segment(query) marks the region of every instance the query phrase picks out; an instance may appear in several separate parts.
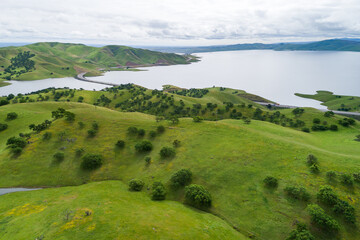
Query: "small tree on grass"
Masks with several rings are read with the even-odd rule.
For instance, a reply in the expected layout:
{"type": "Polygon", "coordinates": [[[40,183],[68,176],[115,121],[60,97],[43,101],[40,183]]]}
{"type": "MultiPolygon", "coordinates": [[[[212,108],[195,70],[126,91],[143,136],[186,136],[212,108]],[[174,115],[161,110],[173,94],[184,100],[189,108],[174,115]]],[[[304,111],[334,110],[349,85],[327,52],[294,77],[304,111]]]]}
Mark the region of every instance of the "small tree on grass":
{"type": "Polygon", "coordinates": [[[176,148],[180,146],[181,142],[180,140],[175,139],[173,142],[173,146],[176,148]]]}
{"type": "Polygon", "coordinates": [[[83,148],[77,148],[75,151],[75,155],[78,157],[82,156],[85,151],[83,148]]]}
{"type": "Polygon", "coordinates": [[[150,138],[155,138],[157,135],[156,131],[151,130],[149,133],[150,138]]]}
{"type": "Polygon", "coordinates": [[[311,172],[315,174],[318,174],[320,171],[319,166],[317,164],[313,164],[309,167],[311,172]]]}
{"type": "Polygon", "coordinates": [[[358,136],[357,134],[355,141],[359,141],[360,143],[360,133],[358,136]]]}
{"type": "Polygon", "coordinates": [[[176,154],[175,149],[170,147],[163,147],[160,151],[160,156],[163,158],[170,158],[175,156],[176,154]]]}
{"type": "Polygon", "coordinates": [[[81,120],[79,123],[78,121],[78,125],[80,129],[83,129],[85,125],[81,120]]]}
{"type": "Polygon", "coordinates": [[[146,156],[144,160],[145,160],[146,164],[150,164],[151,162],[151,157],[147,156],[146,156]]]}
{"type": "Polygon", "coordinates": [[[306,190],[304,187],[288,186],[284,189],[284,190],[287,195],[292,198],[303,201],[308,201],[310,199],[310,195],[306,190]]]}
{"type": "Polygon", "coordinates": [[[146,140],[144,140],[140,142],[135,145],[135,150],[140,153],[143,152],[148,152],[152,150],[153,148],[153,146],[151,142],[146,140]]]}
{"type": "Polygon", "coordinates": [[[152,200],[164,200],[166,196],[166,190],[164,186],[161,182],[154,182],[152,188],[152,200]]]}
{"type": "Polygon", "coordinates": [[[137,179],[133,179],[129,181],[129,190],[132,191],[141,191],[144,185],[144,182],[141,180],[137,179]]]}
{"type": "Polygon", "coordinates": [[[7,118],[5,119],[10,120],[15,120],[18,116],[18,114],[14,112],[9,113],[7,114],[7,118]]]}
{"type": "Polygon", "coordinates": [[[115,145],[117,148],[122,149],[125,147],[125,141],[121,140],[118,140],[115,145]]]}
{"type": "Polygon", "coordinates": [[[352,176],[349,174],[342,174],[341,177],[341,183],[347,186],[353,186],[354,181],[352,176]]]}
{"type": "Polygon", "coordinates": [[[50,132],[45,132],[42,137],[42,138],[44,141],[49,140],[51,139],[52,133],[50,132]]]}
{"type": "Polygon", "coordinates": [[[285,240],[315,240],[314,236],[310,233],[306,225],[302,223],[297,223],[296,228],[290,234],[290,236],[285,240]]]}
{"type": "Polygon", "coordinates": [[[8,126],[7,124],[0,123],[0,132],[5,130],[9,127],[8,126]]]}
{"type": "Polygon", "coordinates": [[[95,120],[92,124],[92,129],[96,130],[96,132],[99,128],[99,126],[97,122],[95,120]]]}
{"type": "Polygon", "coordinates": [[[63,161],[65,156],[63,152],[58,152],[54,154],[53,157],[55,161],[59,162],[63,161]]]}
{"type": "Polygon", "coordinates": [[[277,188],[278,184],[278,180],[274,177],[270,176],[267,176],[263,181],[266,187],[271,188],[277,188]]]}
{"type": "Polygon", "coordinates": [[[160,134],[165,132],[165,127],[163,125],[159,125],[157,128],[157,132],[160,134]]]}
{"type": "Polygon", "coordinates": [[[97,132],[97,131],[93,129],[89,129],[91,130],[88,130],[88,137],[90,137],[91,138],[96,136],[97,132]]]}
{"type": "Polygon", "coordinates": [[[127,129],[127,133],[130,135],[137,135],[138,133],[138,129],[135,127],[130,127],[127,129]]]}
{"type": "Polygon", "coordinates": [[[96,154],[92,154],[88,153],[81,159],[83,160],[81,164],[82,169],[87,170],[93,170],[98,168],[101,167],[102,163],[103,163],[103,159],[102,155],[96,154]]]}
{"type": "Polygon", "coordinates": [[[188,169],[181,169],[172,175],[171,180],[170,178],[171,186],[172,188],[177,189],[181,187],[183,187],[191,183],[192,179],[192,172],[188,169]]]}
{"type": "Polygon", "coordinates": [[[211,207],[212,199],[211,195],[203,186],[194,184],[185,187],[185,202],[190,205],[197,208],[202,209],[207,209],[211,207]]]}
{"type": "Polygon", "coordinates": [[[334,171],[328,171],[326,174],[327,179],[330,181],[334,181],[337,177],[337,173],[334,171]]]}
{"type": "Polygon", "coordinates": [[[307,157],[307,165],[310,166],[314,164],[318,164],[318,160],[317,159],[313,154],[309,154],[307,157]]]}
{"type": "Polygon", "coordinates": [[[140,137],[144,137],[146,132],[145,131],[144,129],[139,129],[138,132],[138,136],[140,137]]]}
{"type": "Polygon", "coordinates": [[[73,122],[75,120],[75,116],[77,116],[73,113],[68,111],[66,111],[64,115],[65,116],[65,120],[69,122],[73,122]]]}
{"type": "Polygon", "coordinates": [[[199,116],[195,116],[194,118],[193,116],[193,121],[197,123],[198,123],[203,121],[203,118],[199,116]]]}
{"type": "Polygon", "coordinates": [[[312,204],[308,205],[308,211],[311,217],[311,221],[318,226],[323,229],[327,231],[337,231],[339,230],[339,226],[336,220],[335,220],[331,217],[325,213],[325,212],[321,207],[316,204],[312,204]]]}

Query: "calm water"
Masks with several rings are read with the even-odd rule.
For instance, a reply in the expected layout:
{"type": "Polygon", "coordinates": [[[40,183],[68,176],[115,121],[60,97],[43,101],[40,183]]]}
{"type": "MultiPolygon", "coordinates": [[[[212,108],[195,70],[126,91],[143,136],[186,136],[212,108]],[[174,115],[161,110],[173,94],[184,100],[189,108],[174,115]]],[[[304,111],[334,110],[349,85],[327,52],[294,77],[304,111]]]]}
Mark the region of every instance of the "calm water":
{"type": "MultiPolygon", "coordinates": [[[[250,51],[216,52],[196,54],[202,58],[200,62],[187,65],[164,66],[147,68],[148,71],[132,72],[110,72],[100,77],[93,77],[94,80],[117,83],[134,83],[152,89],[161,89],[163,84],[169,84],[187,88],[199,88],[219,86],[241,89],[261,96],[282,104],[317,107],[321,107],[319,102],[297,97],[293,93],[313,93],[317,90],[327,90],[339,94],[360,96],[360,53],[350,52],[339,52],[273,51],[254,50],[250,51]]],[[[102,89],[103,85],[80,82],[71,78],[46,80],[30,82],[17,82],[12,86],[0,88],[0,95],[9,94],[11,90],[16,93],[30,91],[26,88],[35,88],[39,89],[52,86],[58,87],[63,86],[91,89],[102,89]]]]}
{"type": "Polygon", "coordinates": [[[37,190],[40,188],[0,188],[0,195],[3,195],[9,193],[23,191],[28,191],[37,190]]]}

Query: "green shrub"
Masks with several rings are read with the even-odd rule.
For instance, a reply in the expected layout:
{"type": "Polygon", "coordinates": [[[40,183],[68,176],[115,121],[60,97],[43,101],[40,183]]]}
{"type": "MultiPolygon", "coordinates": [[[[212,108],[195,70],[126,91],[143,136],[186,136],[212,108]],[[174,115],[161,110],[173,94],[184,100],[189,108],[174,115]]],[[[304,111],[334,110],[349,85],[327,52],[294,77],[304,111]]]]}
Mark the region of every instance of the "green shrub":
{"type": "Polygon", "coordinates": [[[309,133],[310,131],[311,130],[307,127],[303,127],[302,130],[304,132],[309,133]]]}
{"type": "Polygon", "coordinates": [[[354,173],[353,176],[354,181],[358,183],[360,183],[360,173],[354,173]]]}
{"type": "Polygon", "coordinates": [[[299,223],[297,223],[297,228],[290,233],[290,236],[285,240],[315,240],[314,236],[310,233],[305,224],[299,223]]]}
{"type": "Polygon", "coordinates": [[[355,211],[354,207],[353,207],[347,202],[339,199],[332,209],[335,213],[339,215],[343,215],[346,221],[353,224],[356,222],[355,211]]]}
{"type": "Polygon", "coordinates": [[[127,133],[130,135],[137,135],[138,133],[138,129],[135,127],[130,127],[127,129],[127,133]]]}
{"type": "Polygon", "coordinates": [[[101,167],[102,163],[103,163],[103,159],[102,155],[98,154],[91,154],[89,153],[84,156],[83,156],[81,165],[82,169],[87,170],[93,170],[98,168],[101,167]]]}
{"type": "Polygon", "coordinates": [[[193,116],[193,121],[198,123],[201,122],[202,122],[203,118],[199,116],[195,116],[194,118],[193,116]]]}
{"type": "Polygon", "coordinates": [[[335,180],[337,177],[337,173],[334,171],[328,171],[326,174],[327,179],[331,181],[335,180]]]}
{"type": "Polygon", "coordinates": [[[149,133],[150,138],[155,138],[157,135],[158,134],[154,131],[152,129],[149,133]]]}
{"type": "Polygon", "coordinates": [[[284,190],[287,195],[292,198],[303,201],[307,201],[310,200],[310,195],[306,190],[305,188],[301,187],[291,186],[287,186],[284,190]]]}
{"type": "Polygon", "coordinates": [[[194,184],[185,187],[185,202],[190,205],[197,208],[202,209],[206,209],[211,207],[212,199],[211,195],[203,186],[194,184]]]}
{"type": "Polygon", "coordinates": [[[311,220],[312,222],[325,230],[330,231],[338,231],[339,227],[339,226],[336,220],[335,221],[332,217],[328,216],[322,208],[316,204],[311,204],[309,205],[308,206],[308,211],[311,217],[311,220]]]}
{"type": "Polygon", "coordinates": [[[26,140],[20,137],[12,137],[8,139],[6,145],[11,148],[17,148],[15,147],[25,148],[26,144],[27,144],[26,140]]]}
{"type": "Polygon", "coordinates": [[[10,120],[15,120],[18,116],[18,114],[14,112],[9,113],[7,114],[7,118],[5,119],[10,120]]]}
{"type": "Polygon", "coordinates": [[[63,161],[65,156],[63,152],[58,152],[53,155],[54,160],[58,162],[63,161]]]}
{"type": "Polygon", "coordinates": [[[319,118],[314,118],[313,121],[314,124],[320,124],[320,122],[321,122],[319,118]]]}
{"type": "Polygon", "coordinates": [[[78,121],[78,125],[80,129],[83,129],[85,125],[84,123],[80,121],[79,123],[78,121]]]}
{"type": "Polygon", "coordinates": [[[173,146],[176,148],[180,146],[181,142],[182,141],[177,140],[176,138],[173,142],[173,146]]]}
{"type": "Polygon", "coordinates": [[[75,151],[75,155],[78,157],[82,156],[85,151],[83,148],[77,148],[75,151]]]}
{"type": "Polygon", "coordinates": [[[0,132],[5,130],[9,127],[8,126],[7,124],[0,123],[0,132]]]}
{"type": "Polygon", "coordinates": [[[163,125],[159,125],[157,128],[157,132],[160,133],[160,134],[165,132],[165,127],[163,125]]]}
{"type": "Polygon", "coordinates": [[[115,145],[117,147],[121,149],[125,147],[125,141],[121,140],[118,140],[115,145]]]}
{"type": "Polygon", "coordinates": [[[91,138],[96,136],[97,132],[98,131],[94,129],[90,129],[89,131],[88,129],[88,137],[92,137],[91,138]]]}
{"type": "Polygon", "coordinates": [[[314,164],[309,167],[311,172],[315,174],[318,174],[320,171],[319,166],[316,164],[314,164]]]}
{"type": "Polygon", "coordinates": [[[278,180],[275,178],[271,176],[267,176],[263,181],[266,187],[271,188],[277,188],[278,184],[278,180]]]}
{"type": "Polygon", "coordinates": [[[177,189],[181,187],[183,187],[191,183],[192,179],[192,172],[188,169],[181,169],[173,174],[170,180],[172,188],[177,189]]]}
{"type": "Polygon", "coordinates": [[[317,195],[317,197],[318,201],[326,205],[330,206],[334,206],[337,202],[338,201],[338,197],[337,195],[330,186],[321,186],[319,191],[317,195]]]}
{"type": "Polygon", "coordinates": [[[97,122],[95,120],[92,124],[92,129],[97,131],[99,128],[99,126],[97,122]]]}
{"type": "Polygon", "coordinates": [[[144,160],[145,160],[146,164],[150,164],[151,162],[151,157],[147,156],[146,156],[144,160]]]}
{"type": "Polygon", "coordinates": [[[349,174],[343,174],[339,177],[341,177],[341,183],[348,186],[353,186],[354,181],[352,176],[349,174]]]}
{"type": "Polygon", "coordinates": [[[45,141],[51,139],[52,135],[52,133],[50,132],[45,132],[42,137],[43,140],[45,141]]]}
{"type": "Polygon", "coordinates": [[[314,164],[318,164],[318,160],[317,159],[313,154],[309,154],[307,157],[307,165],[310,166],[314,164]]]}
{"type": "Polygon", "coordinates": [[[160,156],[163,158],[170,158],[175,156],[176,154],[175,149],[170,147],[163,147],[160,151],[160,156]]]}
{"type": "Polygon", "coordinates": [[[11,150],[12,154],[17,155],[21,154],[23,149],[24,148],[18,147],[13,147],[15,148],[11,148],[11,150]]]}
{"type": "Polygon", "coordinates": [[[330,111],[328,111],[324,113],[325,118],[326,117],[330,117],[334,116],[334,112],[330,111]]]}
{"type": "Polygon", "coordinates": [[[75,116],[77,116],[73,113],[68,111],[66,111],[64,115],[65,116],[65,120],[69,122],[73,122],[75,120],[75,116]]]}
{"type": "Polygon", "coordinates": [[[146,132],[145,131],[144,129],[139,129],[138,132],[138,136],[140,137],[144,137],[146,132]]]}
{"type": "Polygon", "coordinates": [[[334,124],[332,124],[329,129],[332,131],[338,131],[338,126],[334,124]]]}
{"type": "Polygon", "coordinates": [[[135,150],[138,152],[148,152],[152,150],[153,148],[153,146],[151,142],[146,140],[144,140],[140,142],[135,145],[135,150]]]}
{"type": "Polygon", "coordinates": [[[166,196],[166,190],[164,186],[161,182],[154,182],[152,188],[152,192],[151,197],[152,195],[152,200],[164,200],[166,196]]]}
{"type": "Polygon", "coordinates": [[[133,179],[129,181],[129,190],[132,191],[141,191],[144,185],[144,182],[141,180],[137,179],[133,179]]]}

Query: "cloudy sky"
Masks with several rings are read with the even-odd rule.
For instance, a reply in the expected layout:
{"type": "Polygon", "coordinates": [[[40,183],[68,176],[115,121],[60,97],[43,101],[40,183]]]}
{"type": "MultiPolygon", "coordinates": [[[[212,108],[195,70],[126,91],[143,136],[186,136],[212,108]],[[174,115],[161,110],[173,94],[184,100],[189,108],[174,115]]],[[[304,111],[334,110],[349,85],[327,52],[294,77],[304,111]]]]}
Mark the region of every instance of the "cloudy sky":
{"type": "Polygon", "coordinates": [[[28,42],[47,41],[76,42],[98,44],[156,45],[202,45],[227,44],[251,42],[303,41],[345,37],[360,37],[360,0],[211,0],[77,0],[1,0],[0,29],[0,42],[28,42]]]}

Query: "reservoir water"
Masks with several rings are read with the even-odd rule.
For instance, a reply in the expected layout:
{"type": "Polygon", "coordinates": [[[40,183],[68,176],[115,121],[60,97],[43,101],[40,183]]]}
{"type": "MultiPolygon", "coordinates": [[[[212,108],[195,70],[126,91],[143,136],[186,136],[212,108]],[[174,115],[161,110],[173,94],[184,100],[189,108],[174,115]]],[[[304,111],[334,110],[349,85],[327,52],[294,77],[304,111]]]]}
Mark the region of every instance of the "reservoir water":
{"type": "MultiPolygon", "coordinates": [[[[161,89],[164,83],[186,88],[199,88],[219,86],[245,90],[250,93],[256,94],[282,104],[323,108],[317,101],[296,97],[293,93],[307,93],[312,94],[319,90],[328,90],[336,94],[360,96],[360,53],[354,52],[335,52],[327,51],[321,52],[299,51],[250,50],[252,51],[241,51],[202,53],[196,54],[202,61],[188,65],[161,66],[142,69],[148,71],[119,71],[109,72],[99,77],[92,77],[94,80],[121,84],[134,83],[152,89],[161,89]]],[[[0,88],[0,95],[6,95],[10,93],[25,93],[48,87],[63,87],[91,89],[101,89],[107,86],[86,82],[82,82],[72,78],[65,78],[61,79],[50,79],[27,82],[16,82],[12,85],[0,88]]]]}

